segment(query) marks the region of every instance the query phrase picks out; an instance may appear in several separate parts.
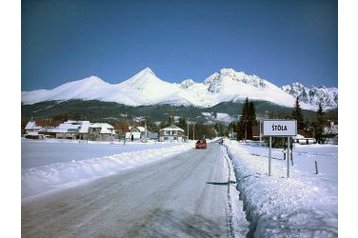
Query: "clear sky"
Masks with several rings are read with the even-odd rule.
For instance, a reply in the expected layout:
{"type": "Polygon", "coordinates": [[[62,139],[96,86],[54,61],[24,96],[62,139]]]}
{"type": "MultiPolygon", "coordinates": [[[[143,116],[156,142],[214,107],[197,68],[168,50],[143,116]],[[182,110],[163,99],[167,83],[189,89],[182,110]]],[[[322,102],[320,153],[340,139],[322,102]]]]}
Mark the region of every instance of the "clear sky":
{"type": "Polygon", "coordinates": [[[64,83],[95,75],[110,83],[118,83],[127,79],[146,67],[150,67],[160,79],[172,82],[180,82],[186,78],[201,82],[210,75],[225,67],[257,75],[279,86],[298,81],[307,86],[317,86],[338,87],[338,25],[337,0],[221,0],[162,0],[105,0],[23,0],[21,10],[21,68],[22,72],[21,89],[26,90],[54,88],[64,83]]]}

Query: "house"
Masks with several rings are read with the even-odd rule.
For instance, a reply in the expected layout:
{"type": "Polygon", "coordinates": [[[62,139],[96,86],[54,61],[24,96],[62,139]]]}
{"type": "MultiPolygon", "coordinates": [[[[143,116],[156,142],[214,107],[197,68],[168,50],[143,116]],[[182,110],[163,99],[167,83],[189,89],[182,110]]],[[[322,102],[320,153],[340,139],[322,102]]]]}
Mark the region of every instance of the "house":
{"type": "Polygon", "coordinates": [[[328,135],[338,135],[338,125],[337,121],[336,124],[334,121],[330,121],[328,126],[326,126],[325,125],[323,134],[328,135]]]}
{"type": "Polygon", "coordinates": [[[180,141],[180,142],[185,140],[184,131],[184,130],[176,126],[173,125],[162,129],[160,129],[159,134],[159,141],[180,141]]]}
{"type": "Polygon", "coordinates": [[[159,133],[155,132],[148,131],[147,134],[147,139],[150,140],[158,140],[159,136],[159,133]]]}
{"type": "Polygon", "coordinates": [[[297,134],[297,135],[293,137],[293,141],[296,143],[301,144],[312,144],[316,143],[316,139],[314,138],[307,138],[301,135],[302,134],[297,134]]]}
{"type": "Polygon", "coordinates": [[[25,128],[26,134],[38,134],[38,132],[43,128],[40,126],[36,125],[36,122],[34,121],[30,121],[26,124],[25,128]]]}
{"type": "Polygon", "coordinates": [[[24,136],[25,138],[34,139],[42,139],[44,138],[43,135],[39,134],[40,130],[41,132],[42,127],[37,125],[35,121],[30,121],[26,124],[25,129],[26,132],[24,136]]]}
{"type": "Polygon", "coordinates": [[[60,124],[59,126],[50,130],[50,132],[55,133],[55,138],[60,139],[79,139],[79,132],[82,126],[83,122],[84,121],[75,121],[69,120],[65,122],[60,124]]]}
{"type": "Polygon", "coordinates": [[[54,135],[55,138],[60,139],[78,139],[85,140],[100,141],[104,141],[113,140],[116,134],[114,128],[110,124],[106,123],[91,123],[88,121],[75,121],[69,120],[54,128],[48,129],[43,133],[54,135]]]}
{"type": "Polygon", "coordinates": [[[89,126],[89,136],[90,136],[92,140],[106,141],[111,140],[111,142],[114,138],[116,134],[114,128],[110,124],[106,123],[94,123],[89,126]]]}
{"type": "Polygon", "coordinates": [[[126,140],[134,141],[145,140],[147,137],[147,129],[145,127],[139,126],[129,126],[128,128],[128,132],[126,132],[125,137],[126,140]]]}
{"type": "Polygon", "coordinates": [[[99,141],[111,141],[115,139],[116,135],[116,133],[113,126],[107,123],[90,123],[86,121],[84,122],[83,122],[81,127],[79,131],[80,138],[84,140],[99,141]]]}

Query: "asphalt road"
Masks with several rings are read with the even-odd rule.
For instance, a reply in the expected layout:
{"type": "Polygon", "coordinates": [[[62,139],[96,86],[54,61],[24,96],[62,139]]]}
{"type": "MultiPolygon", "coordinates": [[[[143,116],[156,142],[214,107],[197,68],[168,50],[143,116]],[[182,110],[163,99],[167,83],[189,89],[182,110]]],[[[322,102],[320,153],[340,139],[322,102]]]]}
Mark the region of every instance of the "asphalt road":
{"type": "Polygon", "coordinates": [[[228,191],[229,172],[227,162],[223,157],[223,153],[218,143],[211,143],[206,150],[198,150],[194,149],[171,158],[156,162],[97,180],[88,184],[63,191],[22,205],[22,237],[111,237],[232,237],[231,220],[228,191]]]}

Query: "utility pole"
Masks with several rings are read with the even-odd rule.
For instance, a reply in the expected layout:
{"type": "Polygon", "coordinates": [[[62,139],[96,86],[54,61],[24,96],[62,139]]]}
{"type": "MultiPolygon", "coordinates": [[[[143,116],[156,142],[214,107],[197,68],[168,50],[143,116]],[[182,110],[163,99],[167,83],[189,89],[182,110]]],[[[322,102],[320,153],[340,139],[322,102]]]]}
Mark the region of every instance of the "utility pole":
{"type": "Polygon", "coordinates": [[[291,177],[290,176],[290,167],[289,169],[290,165],[289,166],[290,161],[289,163],[290,157],[290,137],[288,137],[287,140],[287,178],[291,177]]]}
{"type": "Polygon", "coordinates": [[[193,122],[193,140],[195,140],[195,122],[193,122]]]}
{"type": "Polygon", "coordinates": [[[189,121],[187,121],[187,139],[189,142],[189,121]]]}
{"type": "Polygon", "coordinates": [[[260,146],[262,146],[262,120],[260,117],[259,122],[259,131],[260,129],[259,134],[260,146]]]}
{"type": "Polygon", "coordinates": [[[247,136],[247,124],[248,120],[244,120],[245,124],[245,142],[246,144],[247,136]]]}

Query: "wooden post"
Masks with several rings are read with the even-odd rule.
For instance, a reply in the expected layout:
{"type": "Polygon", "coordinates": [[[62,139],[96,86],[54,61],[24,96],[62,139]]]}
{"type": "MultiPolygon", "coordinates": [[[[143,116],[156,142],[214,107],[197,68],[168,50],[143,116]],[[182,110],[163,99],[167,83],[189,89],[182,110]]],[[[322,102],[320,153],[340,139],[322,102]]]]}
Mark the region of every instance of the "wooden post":
{"type": "Polygon", "coordinates": [[[314,174],[318,174],[319,173],[318,168],[318,164],[316,160],[315,163],[315,169],[316,173],[314,174]]]}
{"type": "Polygon", "coordinates": [[[293,151],[291,147],[290,158],[291,156],[290,160],[291,158],[291,165],[293,166],[294,165],[293,156],[293,152],[291,151],[293,151]]]}
{"type": "Polygon", "coordinates": [[[290,137],[290,153],[291,165],[293,166],[294,165],[293,156],[293,140],[292,142],[290,137]]]}

